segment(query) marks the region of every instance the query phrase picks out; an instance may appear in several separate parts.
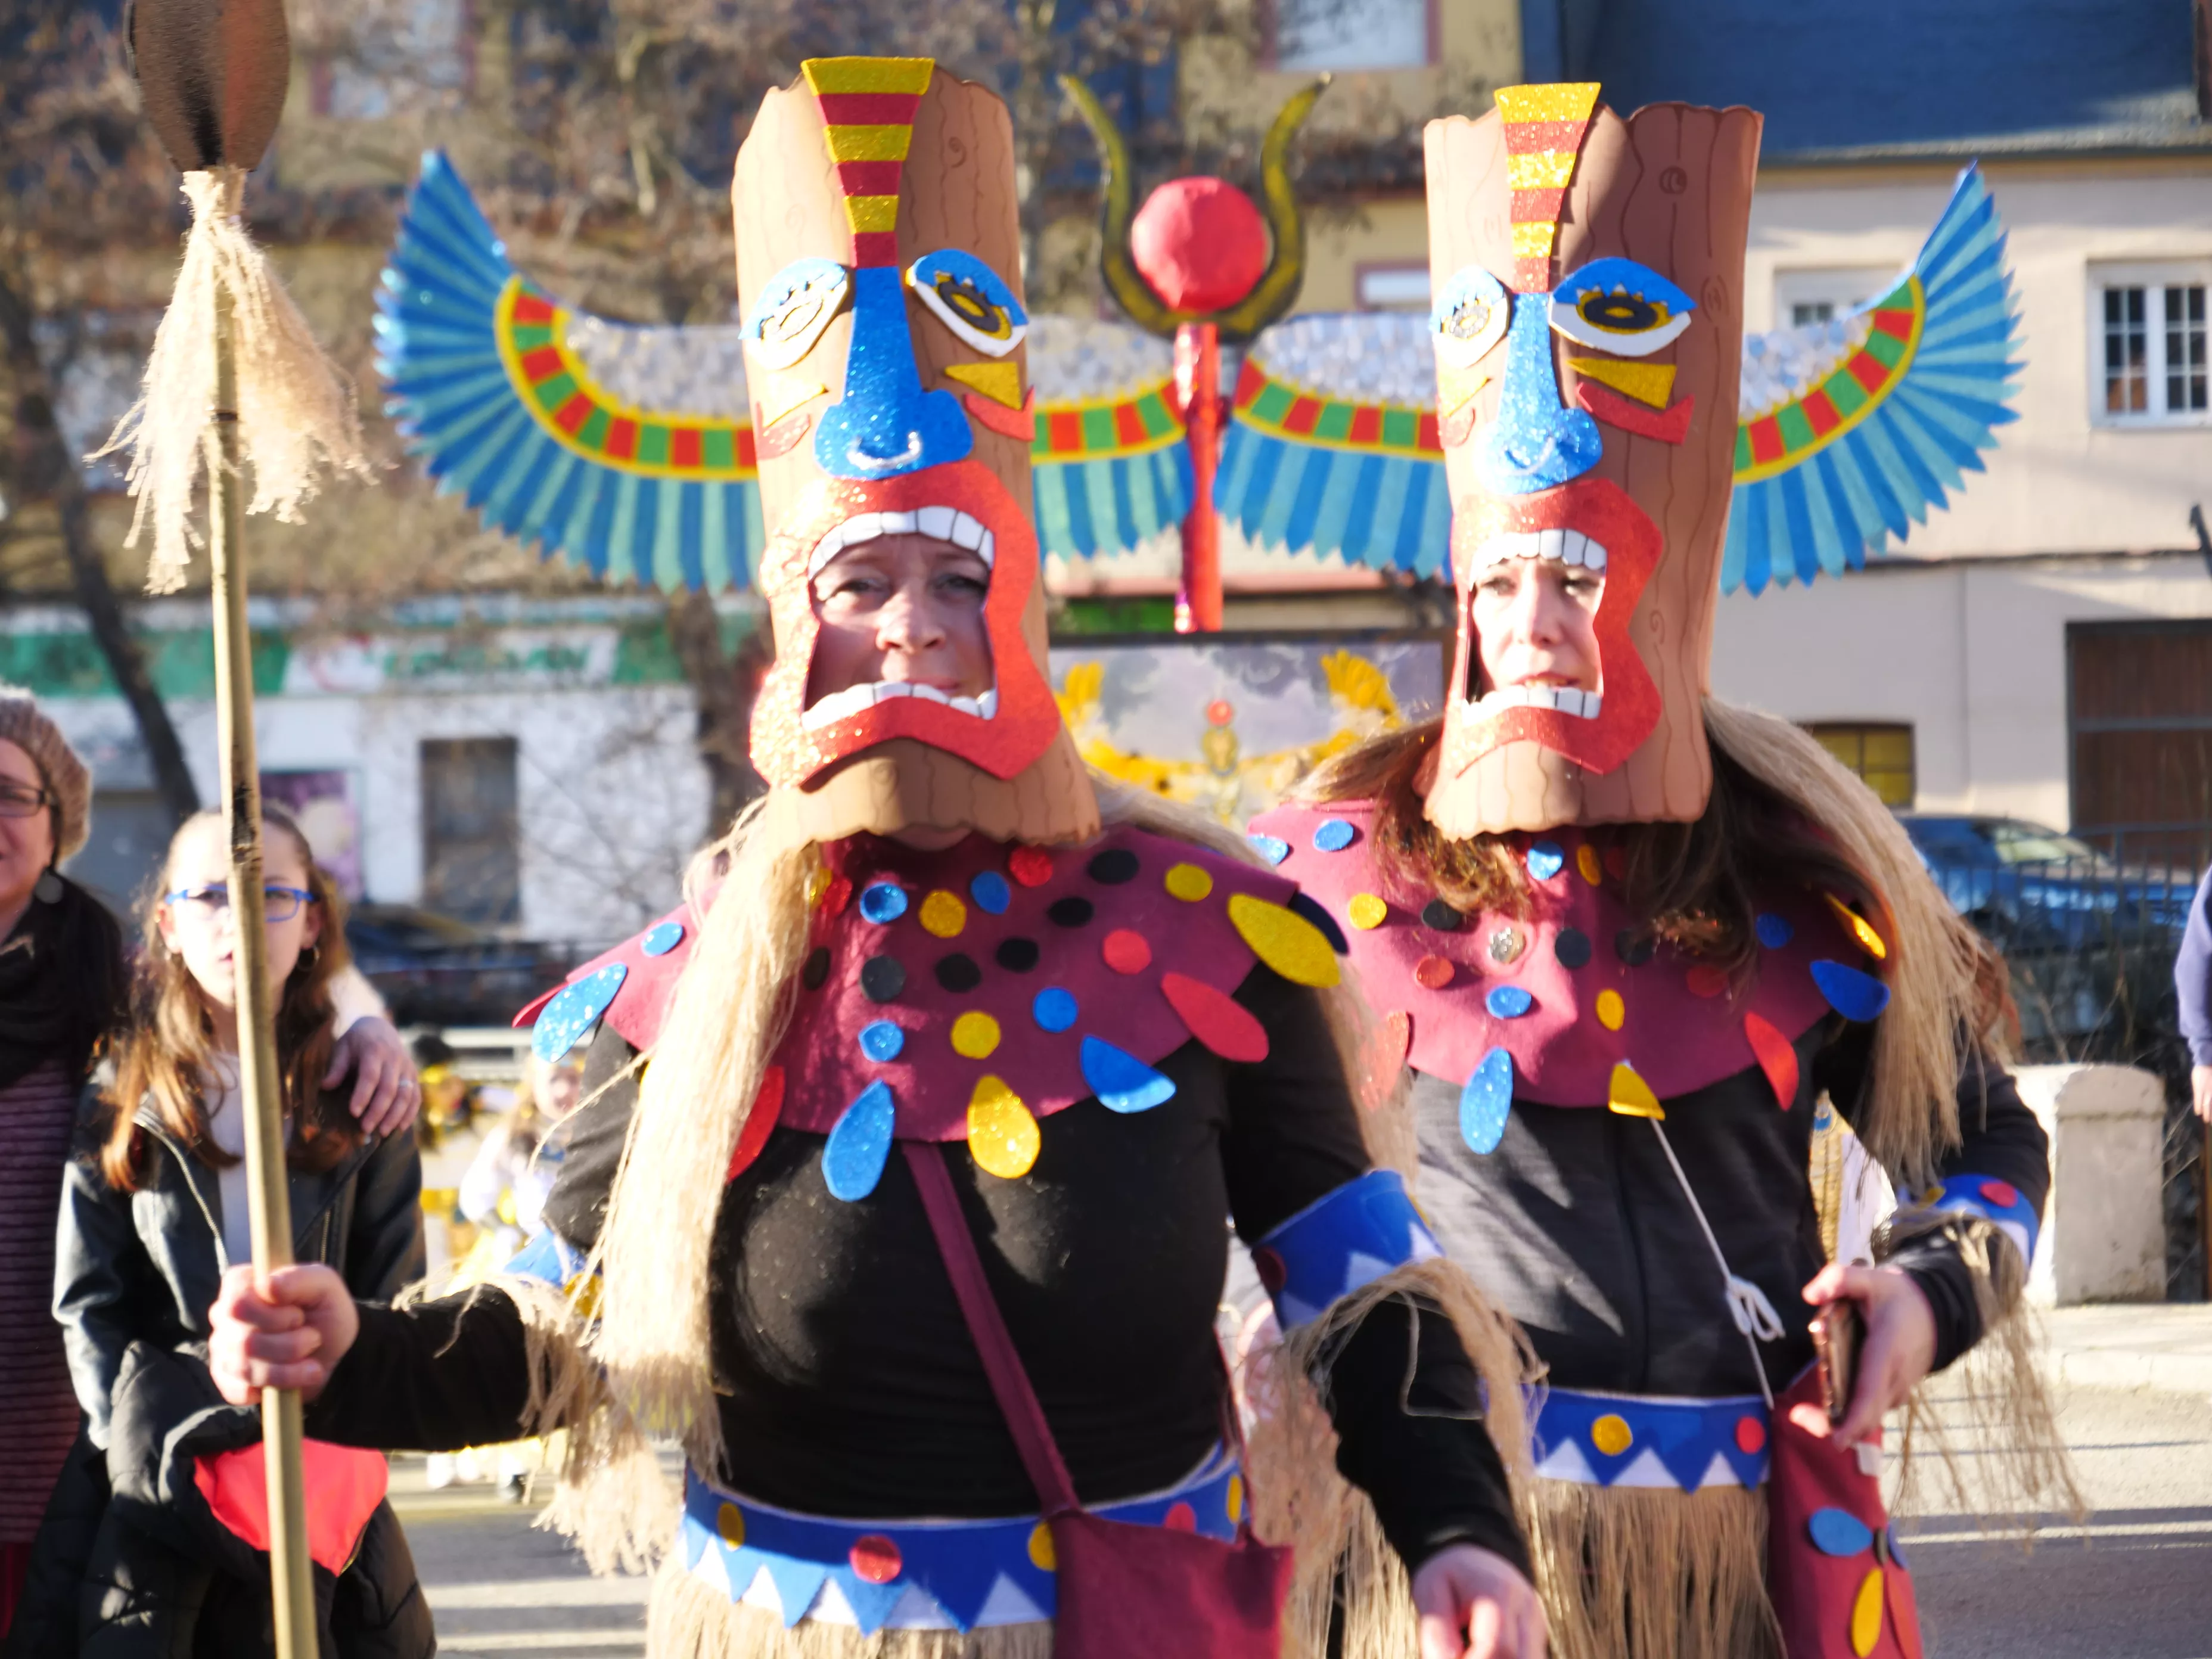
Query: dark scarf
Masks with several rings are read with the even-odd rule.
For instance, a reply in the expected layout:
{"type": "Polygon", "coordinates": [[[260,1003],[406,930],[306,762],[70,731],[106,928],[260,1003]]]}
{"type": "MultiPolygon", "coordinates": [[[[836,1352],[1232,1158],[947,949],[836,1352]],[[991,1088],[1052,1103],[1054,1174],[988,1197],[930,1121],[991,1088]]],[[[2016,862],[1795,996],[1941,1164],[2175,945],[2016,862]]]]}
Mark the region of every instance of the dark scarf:
{"type": "Polygon", "coordinates": [[[52,904],[34,899],[0,951],[0,1088],[6,1088],[47,1061],[59,1060],[73,1082],[81,1081],[88,1069],[94,1048],[119,1017],[125,980],[119,927],[104,907],[80,885],[64,878],[62,896],[52,904]]]}

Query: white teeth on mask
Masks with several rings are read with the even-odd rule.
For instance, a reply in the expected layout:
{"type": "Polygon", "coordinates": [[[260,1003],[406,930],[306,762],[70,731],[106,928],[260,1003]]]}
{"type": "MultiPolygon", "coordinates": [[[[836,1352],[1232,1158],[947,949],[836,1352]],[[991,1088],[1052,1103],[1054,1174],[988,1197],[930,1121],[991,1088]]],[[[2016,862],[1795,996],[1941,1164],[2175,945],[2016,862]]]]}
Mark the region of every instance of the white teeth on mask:
{"type": "Polygon", "coordinates": [[[806,730],[818,730],[879,703],[897,698],[917,698],[943,705],[985,721],[996,718],[1000,699],[995,685],[975,699],[953,696],[932,686],[901,681],[887,681],[859,684],[822,699],[804,712],[801,723],[806,730]]]}
{"type": "Polygon", "coordinates": [[[1601,708],[1601,694],[1568,687],[1524,685],[1492,690],[1472,704],[1462,698],[1461,705],[1478,719],[1487,719],[1513,707],[1547,708],[1589,720],[1598,719],[1601,708]]]}
{"type": "Polygon", "coordinates": [[[1473,562],[1477,572],[1510,558],[1547,559],[1603,574],[1608,561],[1605,547],[1579,531],[1566,528],[1523,532],[1510,532],[1491,538],[1476,550],[1473,562]]]}
{"type": "Polygon", "coordinates": [[[939,505],[921,507],[910,512],[861,513],[854,515],[829,530],[811,550],[806,572],[810,581],[846,548],[872,541],[885,535],[915,533],[976,553],[988,567],[994,565],[994,538],[978,520],[950,507],[939,505]]]}

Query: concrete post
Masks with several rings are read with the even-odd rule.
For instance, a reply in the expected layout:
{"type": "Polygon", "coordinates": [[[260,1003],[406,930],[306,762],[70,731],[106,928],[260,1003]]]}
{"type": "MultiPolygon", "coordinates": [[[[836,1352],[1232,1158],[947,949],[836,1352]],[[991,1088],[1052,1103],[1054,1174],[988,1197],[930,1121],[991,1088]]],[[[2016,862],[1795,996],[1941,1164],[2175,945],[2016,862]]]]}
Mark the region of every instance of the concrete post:
{"type": "Polygon", "coordinates": [[[2027,1288],[2031,1301],[2062,1306],[2094,1302],[2160,1302],[2165,1300],[2166,1252],[2162,1198],[2163,1089],[2156,1076],[2142,1069],[2112,1066],[2022,1066],[2015,1074],[2021,1094],[2051,1137],[2053,1182],[2027,1288]]]}

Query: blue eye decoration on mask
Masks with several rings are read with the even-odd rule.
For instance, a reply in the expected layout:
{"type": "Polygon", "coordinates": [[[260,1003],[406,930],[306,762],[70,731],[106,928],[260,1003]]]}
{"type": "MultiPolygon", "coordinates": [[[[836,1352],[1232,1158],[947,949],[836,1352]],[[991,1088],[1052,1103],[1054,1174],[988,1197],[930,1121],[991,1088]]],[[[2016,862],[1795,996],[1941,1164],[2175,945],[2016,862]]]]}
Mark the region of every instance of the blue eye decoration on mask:
{"type": "Polygon", "coordinates": [[[1454,369],[1470,368],[1505,336],[1510,312],[1510,300],[1500,281],[1480,265],[1469,265],[1453,274],[1431,310],[1432,346],[1440,362],[1454,369]]]}
{"type": "Polygon", "coordinates": [[[851,290],[850,273],[844,265],[828,258],[811,257],[795,261],[781,270],[756,298],[745,318],[742,336],[763,367],[779,370],[791,368],[805,357],[843,307],[851,290]]]}
{"type": "Polygon", "coordinates": [[[1622,258],[1605,258],[1584,265],[1563,282],[1550,297],[1549,319],[1552,328],[1578,344],[1628,356],[1648,356],[1675,341],[1688,327],[1697,302],[1667,278],[1639,263],[1622,258]]]}
{"type": "Polygon", "coordinates": [[[965,343],[994,357],[1004,357],[1024,338],[1030,320],[1007,284],[981,259],[961,249],[946,249],[924,255],[908,270],[905,279],[928,310],[965,343]]]}

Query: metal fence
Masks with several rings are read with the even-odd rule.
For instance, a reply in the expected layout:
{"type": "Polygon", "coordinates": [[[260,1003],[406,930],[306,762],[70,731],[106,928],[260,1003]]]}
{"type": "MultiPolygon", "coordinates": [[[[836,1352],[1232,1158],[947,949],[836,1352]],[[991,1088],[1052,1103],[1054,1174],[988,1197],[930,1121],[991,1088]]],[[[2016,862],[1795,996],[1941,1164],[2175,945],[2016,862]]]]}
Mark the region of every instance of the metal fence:
{"type": "Polygon", "coordinates": [[[2141,1066],[2163,1079],[2168,1103],[2166,1158],[2169,1296],[2194,1301],[2208,1295],[2206,1133],[2190,1111],[2189,1056],[2180,1036],[2172,969],[2198,883],[2212,859],[2212,823],[2177,825],[2100,825],[2075,828],[2072,836],[2094,850],[2087,856],[1996,864],[1928,857],[1930,873],[1954,906],[2004,953],[2020,1016],[2020,1059],[2028,1063],[2112,1063],[2141,1066]]]}

